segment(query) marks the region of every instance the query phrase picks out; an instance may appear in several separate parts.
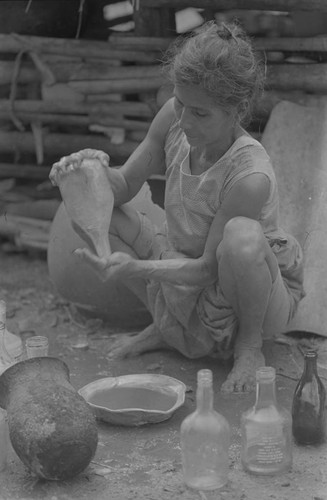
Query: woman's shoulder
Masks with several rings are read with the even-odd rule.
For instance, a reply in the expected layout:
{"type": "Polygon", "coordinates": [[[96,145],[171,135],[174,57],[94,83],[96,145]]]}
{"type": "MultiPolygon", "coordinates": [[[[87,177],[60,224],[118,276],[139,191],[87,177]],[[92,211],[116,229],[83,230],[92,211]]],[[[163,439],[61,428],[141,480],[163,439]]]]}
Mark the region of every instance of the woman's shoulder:
{"type": "Polygon", "coordinates": [[[264,147],[254,138],[248,135],[243,135],[236,140],[230,150],[228,155],[225,159],[225,170],[226,174],[224,178],[224,187],[227,192],[236,182],[246,178],[250,175],[256,174],[260,174],[269,179],[269,182],[271,187],[276,184],[276,179],[273,167],[269,157],[264,147]]]}
{"type": "Polygon", "coordinates": [[[148,134],[150,137],[159,139],[164,142],[169,131],[172,125],[176,119],[176,117],[174,109],[173,98],[171,98],[162,106],[154,118],[149,129],[148,134]]]}
{"type": "Polygon", "coordinates": [[[245,132],[237,138],[234,143],[231,149],[231,153],[237,154],[238,153],[243,153],[249,152],[253,154],[264,154],[268,157],[267,152],[262,144],[255,138],[246,132],[245,132]]]}
{"type": "Polygon", "coordinates": [[[234,166],[237,165],[242,168],[252,168],[256,170],[272,171],[272,167],[271,160],[264,146],[256,139],[248,134],[244,134],[236,140],[230,150],[229,157],[234,166]]]}

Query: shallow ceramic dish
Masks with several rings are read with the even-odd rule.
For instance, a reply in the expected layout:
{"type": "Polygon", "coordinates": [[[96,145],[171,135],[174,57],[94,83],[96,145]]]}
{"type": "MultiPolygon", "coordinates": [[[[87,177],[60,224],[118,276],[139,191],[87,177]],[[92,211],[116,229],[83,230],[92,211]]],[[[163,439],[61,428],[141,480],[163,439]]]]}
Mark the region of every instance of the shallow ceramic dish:
{"type": "Polygon", "coordinates": [[[157,374],[137,374],[115,377],[109,377],[96,380],[83,387],[78,391],[91,406],[94,410],[97,418],[103,421],[114,424],[130,426],[141,425],[149,423],[156,423],[169,419],[176,410],[184,404],[186,387],[184,383],[174,378],[165,375],[157,374]]]}

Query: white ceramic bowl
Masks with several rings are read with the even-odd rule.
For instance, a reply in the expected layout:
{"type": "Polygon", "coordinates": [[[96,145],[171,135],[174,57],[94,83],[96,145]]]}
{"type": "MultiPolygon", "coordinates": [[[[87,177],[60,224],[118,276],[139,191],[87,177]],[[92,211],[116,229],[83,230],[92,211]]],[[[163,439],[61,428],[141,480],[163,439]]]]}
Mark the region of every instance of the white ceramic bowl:
{"type": "Polygon", "coordinates": [[[174,378],[160,374],[135,374],[115,377],[109,377],[96,380],[83,387],[78,391],[91,406],[94,410],[97,418],[106,422],[120,425],[133,426],[160,422],[169,419],[176,410],[184,404],[185,398],[186,387],[184,383],[174,378]]]}

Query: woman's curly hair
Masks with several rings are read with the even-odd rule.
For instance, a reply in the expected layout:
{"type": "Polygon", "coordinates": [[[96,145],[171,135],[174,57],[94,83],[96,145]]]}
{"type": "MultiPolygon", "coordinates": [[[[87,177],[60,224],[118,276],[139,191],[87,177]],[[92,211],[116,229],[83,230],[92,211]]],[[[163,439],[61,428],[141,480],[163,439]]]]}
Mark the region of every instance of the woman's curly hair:
{"type": "Polygon", "coordinates": [[[250,121],[254,103],[261,94],[264,87],[264,65],[254,51],[250,39],[237,23],[232,23],[217,25],[213,20],[203,24],[203,25],[193,33],[185,37],[178,37],[168,50],[163,65],[163,69],[167,74],[170,80],[174,85],[199,86],[220,106],[227,111],[234,110],[239,122],[245,125],[250,121]]]}

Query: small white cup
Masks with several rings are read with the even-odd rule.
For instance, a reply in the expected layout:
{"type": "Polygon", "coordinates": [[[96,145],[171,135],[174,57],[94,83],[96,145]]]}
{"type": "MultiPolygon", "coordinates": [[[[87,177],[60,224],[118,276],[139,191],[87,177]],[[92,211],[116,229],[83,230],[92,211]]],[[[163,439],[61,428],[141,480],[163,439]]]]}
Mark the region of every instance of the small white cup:
{"type": "Polygon", "coordinates": [[[27,358],[42,357],[44,357],[48,355],[49,344],[48,339],[47,337],[43,336],[35,336],[28,338],[26,341],[26,350],[27,358]]]}

